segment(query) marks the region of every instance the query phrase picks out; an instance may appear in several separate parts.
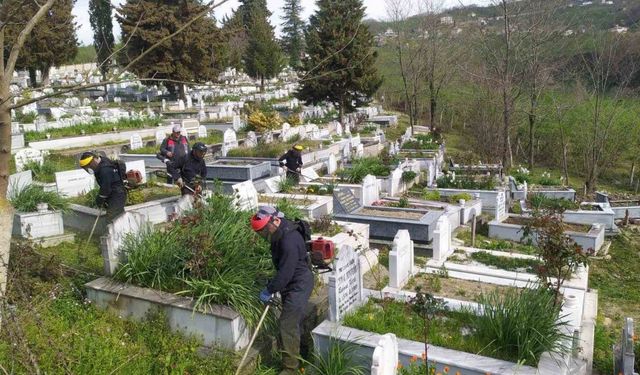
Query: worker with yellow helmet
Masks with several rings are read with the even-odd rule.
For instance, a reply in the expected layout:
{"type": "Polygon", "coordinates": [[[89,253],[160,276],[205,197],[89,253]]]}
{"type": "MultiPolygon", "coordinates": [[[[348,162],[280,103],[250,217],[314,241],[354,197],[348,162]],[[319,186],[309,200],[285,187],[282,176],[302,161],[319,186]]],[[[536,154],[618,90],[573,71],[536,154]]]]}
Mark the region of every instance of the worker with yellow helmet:
{"type": "Polygon", "coordinates": [[[85,152],[80,157],[79,164],[87,173],[95,175],[96,180],[99,186],[99,191],[95,203],[100,208],[105,208],[107,213],[106,218],[108,222],[112,222],[114,218],[123,213],[127,198],[127,192],[123,180],[121,168],[117,162],[113,161],[106,157],[102,157],[92,152],[85,152]]]}
{"type": "Polygon", "coordinates": [[[299,181],[301,170],[303,164],[302,160],[301,153],[304,149],[300,144],[296,144],[282,156],[279,158],[280,166],[286,168],[286,175],[287,179],[292,180],[296,185],[299,181]]]}

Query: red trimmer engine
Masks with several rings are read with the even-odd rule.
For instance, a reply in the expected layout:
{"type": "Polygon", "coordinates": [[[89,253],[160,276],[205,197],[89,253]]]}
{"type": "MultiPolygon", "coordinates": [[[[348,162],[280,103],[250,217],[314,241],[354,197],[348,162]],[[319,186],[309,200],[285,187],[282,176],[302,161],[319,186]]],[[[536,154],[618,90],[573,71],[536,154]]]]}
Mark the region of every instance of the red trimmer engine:
{"type": "Polygon", "coordinates": [[[142,183],[143,179],[141,172],[137,170],[130,170],[126,172],[126,178],[127,184],[131,187],[135,187],[142,183]]]}
{"type": "Polygon", "coordinates": [[[324,273],[332,271],[331,264],[335,255],[335,244],[331,241],[321,237],[317,239],[307,242],[308,251],[310,256],[312,266],[314,270],[322,270],[318,273],[324,273]]]}

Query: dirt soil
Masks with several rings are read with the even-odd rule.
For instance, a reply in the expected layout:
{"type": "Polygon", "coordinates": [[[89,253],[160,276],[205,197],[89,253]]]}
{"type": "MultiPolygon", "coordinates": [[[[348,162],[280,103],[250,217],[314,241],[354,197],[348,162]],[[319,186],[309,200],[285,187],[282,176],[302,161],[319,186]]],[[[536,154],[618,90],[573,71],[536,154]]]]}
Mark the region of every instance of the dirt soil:
{"type": "Polygon", "coordinates": [[[426,214],[421,212],[416,212],[404,211],[400,209],[391,211],[383,210],[379,210],[367,208],[363,208],[355,213],[356,215],[365,216],[373,216],[384,217],[405,219],[414,220],[418,220],[426,214]]]}
{"type": "Polygon", "coordinates": [[[439,297],[444,297],[466,301],[476,301],[482,293],[486,294],[496,291],[502,295],[509,290],[515,289],[515,287],[498,285],[452,278],[451,277],[445,278],[444,277],[421,274],[411,279],[404,289],[410,291],[414,291],[416,286],[421,286],[423,291],[427,291],[439,297]],[[441,287],[438,291],[433,288],[432,277],[438,277],[440,280],[441,287]]]}

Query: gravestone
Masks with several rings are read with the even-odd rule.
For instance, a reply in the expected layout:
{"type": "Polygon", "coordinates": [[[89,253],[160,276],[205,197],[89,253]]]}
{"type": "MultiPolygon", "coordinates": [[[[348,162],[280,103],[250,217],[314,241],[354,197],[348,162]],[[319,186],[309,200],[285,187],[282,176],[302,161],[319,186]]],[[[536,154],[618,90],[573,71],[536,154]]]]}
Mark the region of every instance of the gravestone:
{"type": "Polygon", "coordinates": [[[143,142],[141,136],[137,133],[135,134],[133,134],[130,139],[130,148],[131,150],[135,150],[143,147],[143,142]]]}
{"type": "Polygon", "coordinates": [[[320,177],[317,173],[313,168],[305,168],[301,170],[301,174],[302,178],[305,182],[309,182],[314,181],[320,178],[320,177]]]}
{"type": "Polygon", "coordinates": [[[290,124],[289,124],[285,122],[285,123],[282,124],[280,135],[280,140],[283,142],[287,142],[290,137],[289,133],[290,131],[290,124]]]}
{"type": "Polygon", "coordinates": [[[320,138],[320,131],[318,126],[314,124],[310,125],[307,125],[308,127],[307,131],[310,135],[310,139],[315,140],[321,139],[320,138]]]}
{"type": "Polygon", "coordinates": [[[136,236],[145,231],[150,226],[146,220],[144,215],[134,212],[125,212],[117,217],[112,223],[107,226],[106,234],[100,238],[103,258],[104,271],[107,276],[112,276],[115,272],[122,258],[120,250],[126,238],[132,236],[136,236]]]}
{"type": "Polygon", "coordinates": [[[184,111],[185,109],[185,104],[183,100],[181,99],[179,100],[178,101],[178,110],[180,111],[184,111]]]}
{"type": "Polygon", "coordinates": [[[433,234],[433,260],[437,262],[446,260],[454,251],[452,244],[450,223],[445,213],[438,218],[433,234]]]}
{"type": "Polygon", "coordinates": [[[636,375],[634,367],[635,359],[634,348],[635,342],[633,322],[632,318],[627,317],[625,320],[622,331],[621,342],[614,347],[614,358],[615,374],[630,375],[636,375]]]}
{"type": "Polygon", "coordinates": [[[55,179],[58,193],[63,196],[70,197],[75,197],[90,192],[96,185],[95,176],[88,173],[82,169],[59,172],[55,172],[55,179]]]}
{"type": "Polygon", "coordinates": [[[328,158],[327,165],[327,172],[329,175],[333,175],[336,173],[337,169],[337,161],[335,155],[332,153],[331,153],[328,158]]]}
{"type": "Polygon", "coordinates": [[[398,344],[397,337],[392,333],[387,333],[380,338],[374,350],[372,357],[371,375],[397,375],[398,365],[398,344]]]}
{"type": "Polygon", "coordinates": [[[362,206],[368,206],[379,200],[379,186],[378,181],[376,177],[372,175],[368,175],[363,179],[362,188],[362,206]]]}
{"type": "Polygon", "coordinates": [[[344,214],[348,214],[352,213],[361,207],[360,203],[350,190],[346,188],[340,188],[338,189],[334,189],[333,195],[334,201],[334,209],[335,213],[344,214]]]}
{"type": "Polygon", "coordinates": [[[356,137],[350,136],[349,140],[352,148],[355,148],[362,144],[360,135],[354,136],[356,137]]]}
{"type": "Polygon", "coordinates": [[[364,148],[363,144],[358,144],[358,146],[356,146],[356,157],[358,158],[362,158],[364,155],[364,148]]]}
{"type": "Polygon", "coordinates": [[[165,132],[161,130],[159,130],[155,132],[155,138],[156,144],[159,148],[165,137],[165,132]]]}
{"type": "Polygon", "coordinates": [[[408,230],[403,229],[398,231],[394,238],[392,251],[389,254],[389,286],[393,288],[401,289],[409,280],[413,272],[414,260],[414,244],[411,240],[408,230]]]}
{"type": "Polygon", "coordinates": [[[388,189],[387,191],[392,197],[399,196],[402,191],[402,173],[403,173],[402,169],[398,167],[392,171],[388,179],[388,189]]]}
{"type": "Polygon", "coordinates": [[[228,152],[229,151],[238,147],[238,144],[235,131],[232,129],[226,129],[224,133],[223,137],[222,156],[226,156],[228,152]]]}
{"type": "Polygon", "coordinates": [[[142,178],[142,182],[140,183],[146,183],[147,181],[146,168],[144,160],[137,160],[135,161],[125,162],[126,171],[129,172],[127,171],[135,170],[140,172],[142,178]]]}
{"type": "Polygon", "coordinates": [[[333,262],[333,270],[329,277],[329,309],[330,321],[337,322],[341,320],[346,314],[361,304],[363,292],[362,277],[360,266],[359,254],[349,245],[343,245],[339,250],[333,262]]]}
{"type": "Polygon", "coordinates": [[[246,136],[244,146],[248,148],[252,148],[257,146],[257,137],[255,132],[251,131],[249,131],[246,136]]]}
{"type": "Polygon", "coordinates": [[[233,118],[232,126],[235,131],[239,131],[243,128],[243,124],[239,115],[234,115],[233,118]]]}
{"type": "Polygon", "coordinates": [[[31,162],[35,162],[42,166],[44,162],[44,158],[43,153],[39,150],[31,148],[25,148],[20,150],[15,154],[14,158],[16,167],[16,171],[19,172],[23,171],[25,164],[31,162]]]}
{"type": "Polygon", "coordinates": [[[343,128],[341,123],[339,122],[335,122],[335,131],[336,135],[341,136],[342,136],[343,132],[343,128]]]}
{"type": "Polygon", "coordinates": [[[197,134],[200,124],[199,120],[193,119],[186,119],[181,121],[181,123],[182,129],[185,134],[184,135],[186,136],[190,134],[197,134]]]}
{"type": "Polygon", "coordinates": [[[6,198],[9,199],[22,191],[26,187],[32,184],[32,172],[29,170],[11,174],[8,179],[8,184],[7,189],[6,198]]]}
{"type": "Polygon", "coordinates": [[[495,220],[500,221],[501,221],[508,217],[508,214],[506,210],[506,196],[505,198],[506,192],[502,191],[497,194],[496,198],[495,215],[495,220]]]}
{"type": "Polygon", "coordinates": [[[166,99],[162,99],[162,111],[166,111],[166,99]]]}
{"type": "Polygon", "coordinates": [[[285,176],[278,175],[264,180],[265,182],[266,187],[265,191],[268,193],[276,193],[280,192],[280,184],[284,177],[285,176]]]}
{"type": "Polygon", "coordinates": [[[252,181],[248,180],[238,184],[232,185],[232,188],[234,192],[233,206],[240,211],[253,211],[257,210],[258,206],[258,194],[252,181]]]}
{"type": "Polygon", "coordinates": [[[298,133],[300,140],[304,140],[308,138],[307,133],[306,127],[303,125],[298,127],[297,126],[298,132],[298,133]]]}
{"type": "Polygon", "coordinates": [[[206,138],[207,136],[207,130],[205,126],[200,125],[198,128],[198,138],[206,138]]]}
{"type": "Polygon", "coordinates": [[[192,95],[187,95],[186,97],[187,101],[186,104],[186,108],[190,108],[189,109],[193,107],[193,100],[191,96],[192,95]]]}
{"type": "Polygon", "coordinates": [[[263,135],[262,139],[264,144],[268,144],[273,143],[273,132],[271,131],[266,131],[263,135]]]}

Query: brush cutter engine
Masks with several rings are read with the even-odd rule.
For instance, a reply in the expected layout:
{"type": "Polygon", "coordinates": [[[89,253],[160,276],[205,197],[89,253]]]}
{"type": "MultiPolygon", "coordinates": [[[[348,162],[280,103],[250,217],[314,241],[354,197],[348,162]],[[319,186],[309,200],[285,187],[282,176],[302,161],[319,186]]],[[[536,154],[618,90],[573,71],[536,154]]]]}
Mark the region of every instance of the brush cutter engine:
{"type": "Polygon", "coordinates": [[[315,240],[309,241],[306,243],[312,269],[320,274],[332,271],[331,264],[335,255],[335,245],[333,241],[321,237],[315,240]]]}

